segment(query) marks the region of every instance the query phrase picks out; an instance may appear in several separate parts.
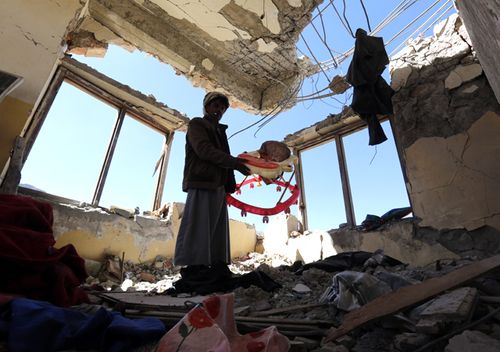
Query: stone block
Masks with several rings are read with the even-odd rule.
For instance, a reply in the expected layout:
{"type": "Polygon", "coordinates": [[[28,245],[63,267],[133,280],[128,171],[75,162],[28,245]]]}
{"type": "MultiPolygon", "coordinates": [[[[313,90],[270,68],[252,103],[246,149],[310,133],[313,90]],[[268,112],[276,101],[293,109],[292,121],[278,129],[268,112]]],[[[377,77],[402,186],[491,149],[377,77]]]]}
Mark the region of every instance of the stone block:
{"type": "Polygon", "coordinates": [[[445,348],[444,352],[467,352],[471,351],[484,352],[496,352],[500,351],[500,341],[493,338],[483,333],[477,331],[465,330],[462,334],[455,336],[450,339],[448,344],[445,348]]]}
{"type": "Polygon", "coordinates": [[[103,265],[103,263],[101,262],[89,259],[85,259],[85,268],[87,272],[90,276],[96,277],[100,271],[103,265]]]}
{"type": "Polygon", "coordinates": [[[152,283],[156,281],[156,278],[153,274],[145,272],[142,272],[139,274],[141,282],[142,281],[150,282],[152,283]]]}
{"type": "Polygon", "coordinates": [[[431,338],[428,335],[416,333],[404,333],[399,335],[395,336],[394,340],[394,344],[397,349],[401,351],[413,351],[429,342],[431,338]]]}
{"type": "Polygon", "coordinates": [[[477,295],[477,289],[470,287],[463,287],[437,297],[420,315],[422,317],[438,317],[444,320],[461,320],[467,318],[473,305],[475,299],[477,295]]]}
{"type": "Polygon", "coordinates": [[[463,83],[467,82],[477,77],[482,74],[482,68],[479,64],[475,63],[468,65],[460,65],[455,68],[448,76],[445,80],[445,87],[448,89],[453,89],[459,87],[463,83]]]}
{"type": "Polygon", "coordinates": [[[417,333],[422,334],[436,335],[440,333],[443,329],[445,325],[443,321],[442,321],[438,318],[434,318],[430,317],[432,318],[421,318],[418,322],[415,327],[417,333]]]}

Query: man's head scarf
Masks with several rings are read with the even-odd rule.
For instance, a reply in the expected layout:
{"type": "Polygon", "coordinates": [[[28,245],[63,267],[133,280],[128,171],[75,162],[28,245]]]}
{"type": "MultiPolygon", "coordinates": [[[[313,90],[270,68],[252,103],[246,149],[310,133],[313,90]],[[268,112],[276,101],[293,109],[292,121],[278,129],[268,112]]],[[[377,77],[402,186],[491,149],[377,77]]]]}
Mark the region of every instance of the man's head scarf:
{"type": "Polygon", "coordinates": [[[229,106],[229,99],[223,94],[219,92],[210,92],[205,95],[205,96],[203,100],[203,114],[207,116],[206,107],[210,102],[211,102],[216,99],[222,99],[225,104],[227,109],[229,106]]]}

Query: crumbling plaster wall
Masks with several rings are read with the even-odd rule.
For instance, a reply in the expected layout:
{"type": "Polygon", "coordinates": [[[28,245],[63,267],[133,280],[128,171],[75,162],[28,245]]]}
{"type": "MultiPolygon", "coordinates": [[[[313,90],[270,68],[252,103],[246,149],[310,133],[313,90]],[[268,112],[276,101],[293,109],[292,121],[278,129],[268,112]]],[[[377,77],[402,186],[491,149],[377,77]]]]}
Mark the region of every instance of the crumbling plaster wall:
{"type": "MultiPolygon", "coordinates": [[[[68,244],[73,244],[81,257],[94,260],[102,260],[107,253],[120,257],[124,251],[126,259],[136,263],[152,261],[158,256],[174,257],[175,244],[183,211],[183,203],[174,203],[170,208],[169,216],[165,220],[161,220],[138,216],[132,219],[102,211],[98,208],[89,207],[83,208],[55,203],[52,203],[54,214],[54,235],[56,239],[56,247],[61,247],[68,244]]],[[[254,227],[238,221],[230,220],[231,257],[239,257],[255,250],[256,240],[256,232],[254,227]]]]}
{"type": "Polygon", "coordinates": [[[301,30],[308,24],[313,10],[323,0],[269,0],[255,1],[233,0],[201,1],[163,0],[89,0],[88,14],[93,20],[85,20],[79,28],[87,39],[85,31],[94,33],[96,41],[94,45],[98,54],[103,47],[98,42],[109,43],[119,37],[139,49],[157,56],[161,60],[172,65],[176,70],[192,81],[195,86],[201,86],[207,90],[218,89],[233,97],[231,105],[254,112],[271,110],[299,84],[305,72],[312,68],[307,60],[298,60],[295,45],[301,30]],[[101,30],[97,24],[104,26],[108,30],[101,30]]]}
{"type": "Polygon", "coordinates": [[[54,0],[43,1],[35,0],[1,0],[0,5],[0,46],[2,50],[0,56],[0,70],[15,74],[24,78],[22,84],[13,91],[7,98],[0,102],[0,173],[8,161],[10,152],[16,136],[21,134],[26,125],[34,106],[48,83],[57,65],[57,60],[63,53],[63,42],[68,25],[77,17],[82,6],[79,0],[67,0],[63,2],[54,0]]]}
{"type": "Polygon", "coordinates": [[[392,84],[397,91],[393,98],[394,108],[394,132],[403,156],[407,178],[407,186],[415,216],[422,219],[420,226],[429,226],[437,229],[452,228],[464,228],[472,230],[487,224],[500,230],[500,137],[500,108],[477,59],[462,21],[456,14],[434,27],[434,37],[418,39],[411,44],[391,62],[392,84]]]}
{"type": "Polygon", "coordinates": [[[481,256],[490,251],[495,254],[500,248],[500,235],[496,241],[491,241],[492,231],[473,235],[464,230],[460,231],[442,233],[434,229],[426,228],[420,228],[414,219],[409,219],[388,223],[373,231],[368,232],[346,227],[327,231],[307,231],[302,234],[298,230],[300,226],[297,219],[293,215],[273,217],[265,231],[263,244],[264,250],[267,254],[278,254],[293,262],[299,260],[308,263],[314,262],[342,252],[357,251],[375,252],[380,249],[387,255],[414,266],[423,266],[431,263],[439,259],[450,259],[457,258],[462,255],[477,255],[481,256]]]}

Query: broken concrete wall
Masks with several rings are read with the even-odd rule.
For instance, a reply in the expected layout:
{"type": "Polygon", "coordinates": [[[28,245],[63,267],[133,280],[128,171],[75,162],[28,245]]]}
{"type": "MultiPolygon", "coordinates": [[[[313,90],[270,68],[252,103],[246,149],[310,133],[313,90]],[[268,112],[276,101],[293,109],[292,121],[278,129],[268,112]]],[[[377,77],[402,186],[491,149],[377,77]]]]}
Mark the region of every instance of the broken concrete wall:
{"type": "Polygon", "coordinates": [[[384,254],[388,255],[405,263],[415,266],[423,266],[440,259],[450,259],[460,257],[455,253],[446,247],[447,243],[440,243],[433,239],[429,236],[425,238],[419,238],[418,234],[418,226],[411,220],[404,220],[389,224],[374,231],[366,232],[347,228],[332,230],[330,231],[332,243],[337,252],[358,251],[374,252],[378,250],[383,250],[384,254]]]}
{"type": "MultiPolygon", "coordinates": [[[[182,216],[183,203],[173,203],[167,219],[162,220],[137,215],[133,218],[128,218],[104,211],[98,208],[90,207],[83,208],[74,206],[52,203],[54,214],[54,235],[56,239],[56,248],[72,243],[83,258],[101,261],[106,254],[121,256],[124,251],[126,260],[138,263],[153,261],[156,256],[169,257],[174,257],[175,244],[182,216]]],[[[256,243],[256,232],[254,227],[238,221],[230,220],[231,257],[240,257],[254,251],[256,243]]]]}
{"type": "Polygon", "coordinates": [[[385,254],[413,266],[424,266],[441,259],[474,258],[485,258],[500,253],[500,230],[487,225],[472,231],[464,229],[446,229],[440,230],[430,227],[420,227],[418,219],[410,218],[385,223],[376,229],[368,231],[357,228],[344,227],[327,231],[310,231],[300,232],[300,225],[295,217],[291,215],[280,215],[273,218],[264,233],[263,249],[266,255],[279,255],[291,262],[300,260],[304,263],[309,263],[327,258],[338,253],[356,251],[374,252],[380,250],[385,254]]]}
{"type": "Polygon", "coordinates": [[[57,60],[63,53],[63,44],[66,31],[69,24],[75,21],[82,6],[78,0],[64,0],[64,5],[57,1],[51,0],[47,1],[29,0],[20,1],[14,0],[2,0],[0,4],[0,45],[2,49],[0,57],[0,70],[20,76],[24,79],[20,86],[15,89],[7,98],[0,102],[0,174],[8,162],[9,154],[16,136],[21,134],[37,101],[46,87],[57,65],[57,60]]]}
{"type": "Polygon", "coordinates": [[[104,48],[103,44],[122,38],[126,43],[151,54],[171,65],[180,73],[186,76],[195,85],[210,90],[217,89],[231,96],[232,106],[255,112],[270,111],[299,85],[304,75],[311,67],[309,60],[299,60],[295,45],[300,33],[310,20],[312,11],[322,0],[269,0],[255,1],[233,0],[212,1],[152,0],[143,1],[123,0],[89,0],[88,12],[93,21],[85,20],[75,34],[75,51],[88,53],[81,44],[89,43],[92,53],[98,55],[104,48]],[[88,36],[86,32],[94,33],[94,38],[88,36]],[[99,27],[105,26],[108,30],[99,27]]]}
{"type": "Polygon", "coordinates": [[[394,107],[394,126],[395,137],[403,154],[407,178],[407,186],[413,207],[414,215],[422,219],[420,226],[429,226],[438,229],[451,228],[465,228],[471,230],[488,225],[500,230],[500,121],[500,108],[472,48],[465,28],[457,14],[435,26],[433,37],[416,39],[391,62],[392,85],[397,91],[393,99],[394,107]]]}

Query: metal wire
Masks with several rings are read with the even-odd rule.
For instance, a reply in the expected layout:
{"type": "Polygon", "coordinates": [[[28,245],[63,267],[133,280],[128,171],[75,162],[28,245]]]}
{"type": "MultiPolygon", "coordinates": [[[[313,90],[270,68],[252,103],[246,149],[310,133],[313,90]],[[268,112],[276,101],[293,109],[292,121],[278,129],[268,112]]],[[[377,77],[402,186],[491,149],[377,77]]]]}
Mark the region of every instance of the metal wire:
{"type": "Polygon", "coordinates": [[[437,10],[423,23],[403,41],[395,48],[392,50],[389,56],[391,57],[396,53],[412,38],[417,34],[424,33],[438,21],[455,6],[451,5],[447,8],[435,19],[434,18],[444,6],[445,6],[452,0],[448,0],[450,1],[447,1],[437,10]],[[423,27],[428,24],[429,21],[434,19],[435,20],[428,25],[423,31],[422,29],[423,27]]]}
{"type": "Polygon", "coordinates": [[[370,23],[368,14],[364,4],[363,0],[360,0],[361,5],[366,19],[369,31],[370,32],[372,31],[370,23]]]}
{"type": "MultiPolygon", "coordinates": [[[[237,131],[229,136],[228,140],[237,135],[264,121],[265,125],[269,122],[264,120],[268,119],[272,120],[283,111],[284,107],[288,105],[292,99],[294,99],[298,92],[302,86],[303,78],[305,77],[299,77],[299,83],[295,89],[290,89],[289,94],[286,95],[271,111],[255,122],[237,131]]],[[[258,130],[255,132],[254,137],[258,131],[263,127],[259,126],[258,130]]]]}
{"type": "Polygon", "coordinates": [[[343,0],[343,17],[346,23],[350,33],[353,38],[355,38],[355,36],[350,25],[348,19],[347,21],[346,12],[346,0],[343,0]]]}
{"type": "Polygon", "coordinates": [[[331,81],[330,80],[324,69],[321,67],[320,63],[314,54],[312,50],[309,46],[307,42],[301,32],[300,36],[302,40],[306,46],[316,63],[319,67],[325,76],[327,80],[327,81],[331,81]]]}
{"type": "MultiPolygon", "coordinates": [[[[386,46],[390,44],[400,35],[407,29],[428,12],[436,5],[443,0],[437,0],[432,4],[419,15],[404,27],[397,33],[385,44],[386,46]]],[[[449,0],[448,0],[446,1],[451,1],[449,0]]]]}
{"type": "Polygon", "coordinates": [[[337,9],[333,2],[333,0],[330,0],[330,2],[341,23],[349,34],[349,29],[347,25],[344,21],[344,20],[337,9]]]}
{"type": "MultiPolygon", "coordinates": [[[[373,30],[368,34],[372,35],[377,33],[387,26],[387,25],[393,21],[413,5],[419,0],[402,0],[373,30]]],[[[349,57],[354,51],[354,46],[352,48],[343,53],[336,57],[336,64],[339,65],[349,57]]],[[[328,70],[332,68],[332,60],[327,60],[319,64],[324,68],[322,69],[328,70]]],[[[340,15],[336,9],[334,4],[332,3],[334,9],[341,20],[342,24],[343,22],[340,17],[340,15]]]]}

